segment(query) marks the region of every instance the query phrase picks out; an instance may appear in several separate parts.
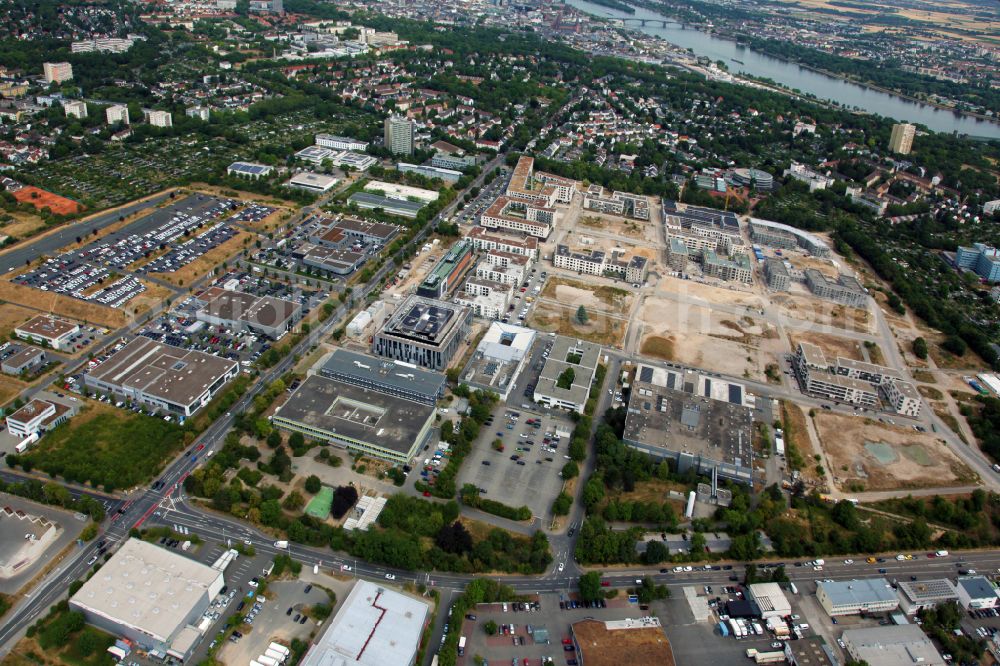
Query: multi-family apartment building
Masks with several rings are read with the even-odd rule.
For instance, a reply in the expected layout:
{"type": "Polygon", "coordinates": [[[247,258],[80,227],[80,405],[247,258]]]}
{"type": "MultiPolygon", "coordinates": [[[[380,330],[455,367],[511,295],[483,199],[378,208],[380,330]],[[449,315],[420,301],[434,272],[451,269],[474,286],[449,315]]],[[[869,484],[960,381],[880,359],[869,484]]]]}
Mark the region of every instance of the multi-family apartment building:
{"type": "Polygon", "coordinates": [[[482,251],[497,250],[514,254],[524,255],[535,261],[538,257],[538,240],[535,236],[514,237],[493,233],[482,227],[473,227],[465,236],[465,240],[472,242],[475,250],[482,251]]]}

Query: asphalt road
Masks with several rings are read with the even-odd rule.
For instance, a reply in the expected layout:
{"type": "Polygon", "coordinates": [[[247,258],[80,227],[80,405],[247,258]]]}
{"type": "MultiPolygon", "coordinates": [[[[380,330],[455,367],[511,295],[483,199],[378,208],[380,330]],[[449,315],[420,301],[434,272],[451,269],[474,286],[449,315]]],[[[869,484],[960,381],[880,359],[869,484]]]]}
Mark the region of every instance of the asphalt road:
{"type": "Polygon", "coordinates": [[[168,198],[170,194],[161,194],[145,201],[125,206],[108,213],[68,225],[49,235],[16,247],[0,256],[0,273],[5,273],[14,268],[22,267],[29,261],[54,254],[60,249],[75,242],[77,236],[87,236],[95,229],[102,229],[118,221],[121,216],[128,216],[155,206],[168,198]]]}

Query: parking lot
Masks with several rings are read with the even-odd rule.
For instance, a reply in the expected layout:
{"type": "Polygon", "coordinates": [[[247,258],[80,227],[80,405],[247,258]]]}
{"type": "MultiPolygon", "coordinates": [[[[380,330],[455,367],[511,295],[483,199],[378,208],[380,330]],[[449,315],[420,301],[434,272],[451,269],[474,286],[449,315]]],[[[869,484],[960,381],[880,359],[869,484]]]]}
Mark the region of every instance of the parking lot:
{"type": "Polygon", "coordinates": [[[459,659],[459,664],[473,664],[473,657],[479,655],[490,665],[542,666],[544,658],[551,658],[556,666],[572,666],[578,661],[575,649],[567,649],[571,624],[584,619],[615,620],[641,617],[648,614],[623,597],[607,600],[604,608],[587,608],[581,604],[575,609],[566,608],[568,600],[577,599],[575,594],[546,593],[531,598],[524,604],[507,603],[481,604],[465,618],[449,618],[449,631],[460,631],[466,638],[465,655],[459,659]],[[491,620],[499,626],[498,634],[489,637],[483,626],[491,620]]]}
{"type": "MultiPolygon", "coordinates": [[[[50,258],[38,267],[15,278],[19,284],[66,295],[82,300],[94,301],[117,309],[145,290],[145,286],[132,275],[120,276],[108,285],[104,284],[136,262],[165,249],[179,239],[183,239],[239,205],[235,200],[191,194],[180,201],[153,212],[101,240],[50,258]]],[[[152,263],[160,272],[176,270],[232,236],[235,232],[226,225],[216,225],[193,240],[185,242],[152,263]]]]}
{"type": "Polygon", "coordinates": [[[512,506],[527,505],[534,516],[544,521],[551,519],[551,504],[562,488],[561,469],[567,461],[566,452],[572,425],[568,418],[558,415],[544,415],[521,408],[513,409],[499,409],[483,427],[479,440],[463,465],[459,475],[459,487],[467,483],[476,485],[483,496],[512,506]],[[492,445],[498,438],[504,449],[498,452],[492,445]]]}
{"type": "MultiPolygon", "coordinates": [[[[177,304],[171,312],[150,322],[138,334],[143,336],[178,347],[212,354],[251,364],[272,346],[272,340],[265,335],[248,331],[239,331],[220,326],[213,326],[197,319],[195,314],[200,305],[197,299],[189,297],[177,304]]],[[[327,292],[292,289],[286,285],[255,276],[245,272],[229,272],[213,282],[217,287],[236,280],[237,290],[260,296],[270,296],[296,302],[301,305],[304,318],[328,297],[327,292]]]]}
{"type": "Polygon", "coordinates": [[[469,201],[462,210],[456,212],[452,221],[461,224],[468,224],[473,225],[478,224],[478,216],[491,205],[496,198],[505,190],[510,174],[509,167],[503,166],[500,175],[489,184],[481,189],[478,195],[469,201]]]}

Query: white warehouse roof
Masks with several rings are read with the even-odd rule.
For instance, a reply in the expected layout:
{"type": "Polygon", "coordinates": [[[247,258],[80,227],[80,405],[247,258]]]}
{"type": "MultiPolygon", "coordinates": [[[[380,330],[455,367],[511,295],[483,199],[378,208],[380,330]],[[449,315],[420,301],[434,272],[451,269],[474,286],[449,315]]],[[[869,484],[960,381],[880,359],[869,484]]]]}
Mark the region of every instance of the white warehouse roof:
{"type": "Polygon", "coordinates": [[[757,607],[763,618],[774,617],[783,617],[791,614],[791,607],[783,591],[778,583],[769,582],[749,585],[748,590],[750,594],[750,598],[757,607]]]}
{"type": "Polygon", "coordinates": [[[183,626],[196,605],[217,593],[223,587],[223,573],[179,554],[135,538],[127,540],[96,574],[85,583],[70,600],[71,606],[83,611],[141,631],[164,643],[169,642],[183,626]]]}
{"type": "Polygon", "coordinates": [[[420,600],[367,581],[358,581],[323,634],[310,648],[301,662],[301,666],[346,666],[355,664],[369,666],[407,666],[413,663],[428,610],[428,604],[420,600]]]}

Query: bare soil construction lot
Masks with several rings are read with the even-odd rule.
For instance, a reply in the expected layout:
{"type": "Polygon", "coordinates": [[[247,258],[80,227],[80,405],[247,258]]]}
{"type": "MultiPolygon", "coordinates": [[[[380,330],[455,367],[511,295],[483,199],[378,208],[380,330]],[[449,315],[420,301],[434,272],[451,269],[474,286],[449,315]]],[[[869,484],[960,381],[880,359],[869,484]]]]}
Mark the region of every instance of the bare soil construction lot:
{"type": "Polygon", "coordinates": [[[610,316],[600,312],[588,310],[588,320],[586,324],[580,324],[576,316],[579,305],[565,305],[547,300],[538,300],[529,318],[529,326],[547,332],[555,332],[560,335],[588,340],[603,345],[621,347],[627,327],[627,321],[624,317],[610,316]]]}
{"type": "Polygon", "coordinates": [[[874,320],[869,311],[845,306],[806,294],[780,293],[771,295],[772,309],[785,318],[806,321],[856,332],[869,333],[873,332],[874,320]]]}
{"type": "Polygon", "coordinates": [[[612,314],[627,315],[633,302],[633,296],[631,292],[622,288],[606,285],[594,285],[558,277],[552,277],[547,281],[542,293],[542,297],[565,305],[578,307],[582,304],[588,312],[595,311],[604,311],[612,314]]]}
{"type": "Polygon", "coordinates": [[[860,361],[864,360],[859,349],[860,344],[851,339],[815,332],[790,334],[790,347],[793,351],[797,350],[800,342],[808,342],[819,346],[826,356],[828,361],[833,362],[838,356],[860,361]]]}
{"type": "Polygon", "coordinates": [[[770,363],[776,363],[785,350],[784,342],[779,339],[776,329],[764,320],[745,315],[740,316],[717,312],[708,307],[680,303],[658,298],[646,298],[638,315],[642,325],[643,338],[640,347],[642,353],[730,375],[764,379],[766,366],[770,363]]]}
{"type": "Polygon", "coordinates": [[[834,469],[830,470],[838,486],[860,482],[866,490],[884,490],[958,486],[976,483],[977,477],[945,444],[930,434],[917,433],[907,426],[890,426],[869,419],[825,413],[815,415],[814,422],[827,456],[834,469]]]}
{"type": "Polygon", "coordinates": [[[582,210],[577,220],[575,232],[576,240],[579,241],[580,236],[585,236],[588,232],[609,234],[623,238],[652,242],[658,242],[658,229],[655,223],[602,214],[587,210],[582,210]]]}

